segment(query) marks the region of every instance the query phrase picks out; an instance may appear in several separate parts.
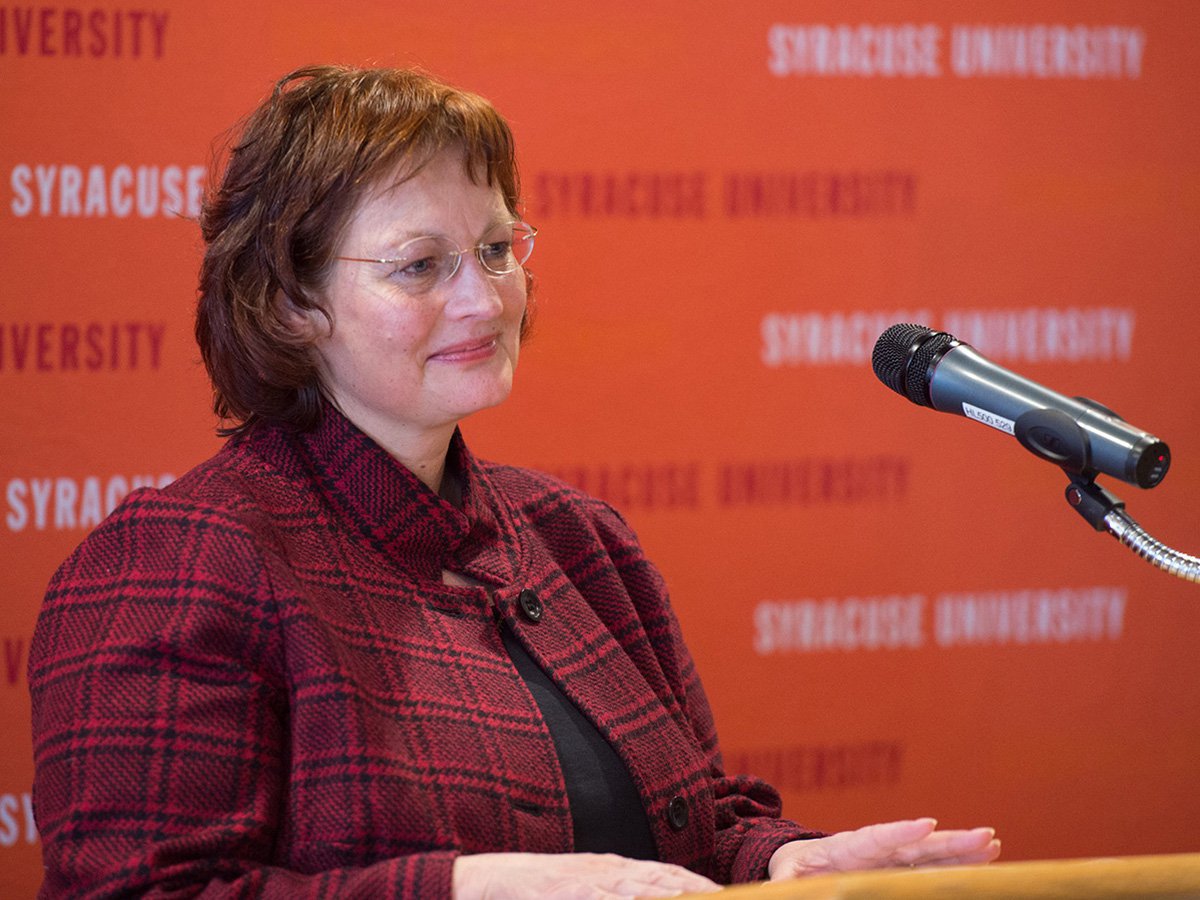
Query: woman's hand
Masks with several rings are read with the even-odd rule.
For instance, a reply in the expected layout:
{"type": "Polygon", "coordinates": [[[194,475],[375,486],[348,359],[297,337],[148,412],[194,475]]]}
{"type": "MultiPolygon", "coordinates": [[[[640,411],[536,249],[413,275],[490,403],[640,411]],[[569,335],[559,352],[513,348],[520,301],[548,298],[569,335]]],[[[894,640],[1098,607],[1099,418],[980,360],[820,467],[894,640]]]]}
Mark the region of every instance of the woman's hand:
{"type": "Polygon", "coordinates": [[[865,826],[857,830],[842,832],[823,838],[790,842],[778,848],[769,862],[768,870],[771,880],[784,880],[808,875],[900,866],[983,864],[993,860],[1000,854],[1000,842],[991,828],[977,828],[969,830],[936,830],[936,821],[930,818],[865,826]]]}
{"type": "Polygon", "coordinates": [[[689,892],[711,892],[721,889],[714,882],[679,866],[653,861],[634,860],[612,854],[571,853],[567,854],[487,853],[461,856],[455,860],[453,874],[453,894],[456,900],[521,900],[525,898],[561,898],[565,900],[600,898],[670,897],[689,892]]]}

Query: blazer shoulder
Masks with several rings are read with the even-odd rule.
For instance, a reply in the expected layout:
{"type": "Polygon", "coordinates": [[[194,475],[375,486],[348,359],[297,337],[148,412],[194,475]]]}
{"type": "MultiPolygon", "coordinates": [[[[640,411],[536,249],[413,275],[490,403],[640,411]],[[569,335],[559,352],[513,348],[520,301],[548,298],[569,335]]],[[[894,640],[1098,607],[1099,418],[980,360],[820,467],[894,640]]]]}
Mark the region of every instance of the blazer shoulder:
{"type": "Polygon", "coordinates": [[[582,541],[601,546],[615,560],[627,565],[644,556],[637,534],[622,514],[607,502],[544,472],[515,466],[488,464],[485,470],[490,480],[523,519],[551,546],[567,545],[576,546],[582,541]]]}
{"type": "Polygon", "coordinates": [[[582,517],[597,523],[611,522],[627,529],[628,524],[620,512],[605,501],[589,494],[555,476],[534,469],[491,463],[483,463],[483,468],[489,479],[500,488],[507,499],[525,513],[536,515],[540,512],[550,510],[561,511],[570,509],[582,517]]]}
{"type": "Polygon", "coordinates": [[[164,487],[142,487],[130,492],[69,556],[51,580],[50,592],[90,577],[112,577],[122,573],[194,573],[210,568],[232,573],[244,568],[248,576],[260,566],[264,549],[276,543],[274,520],[281,504],[270,500],[287,494],[282,478],[267,466],[223,450],[164,487]]]}

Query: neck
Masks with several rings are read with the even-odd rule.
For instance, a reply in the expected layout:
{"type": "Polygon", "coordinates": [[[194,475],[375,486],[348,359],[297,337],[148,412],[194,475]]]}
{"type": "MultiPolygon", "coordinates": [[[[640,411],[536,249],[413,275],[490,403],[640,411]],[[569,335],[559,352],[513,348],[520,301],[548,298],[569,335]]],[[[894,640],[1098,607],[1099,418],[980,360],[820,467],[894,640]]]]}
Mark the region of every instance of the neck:
{"type": "Polygon", "coordinates": [[[454,481],[447,474],[446,460],[449,444],[449,435],[446,440],[436,447],[399,450],[395,447],[380,443],[393,457],[408,469],[424,484],[436,493],[448,496],[446,492],[449,482],[454,481]]]}
{"type": "Polygon", "coordinates": [[[343,409],[343,414],[355,425],[416,476],[419,480],[433,491],[451,499],[457,487],[453,478],[447,476],[446,463],[450,443],[457,425],[456,421],[436,428],[417,428],[392,422],[379,422],[368,416],[357,416],[343,409]]]}

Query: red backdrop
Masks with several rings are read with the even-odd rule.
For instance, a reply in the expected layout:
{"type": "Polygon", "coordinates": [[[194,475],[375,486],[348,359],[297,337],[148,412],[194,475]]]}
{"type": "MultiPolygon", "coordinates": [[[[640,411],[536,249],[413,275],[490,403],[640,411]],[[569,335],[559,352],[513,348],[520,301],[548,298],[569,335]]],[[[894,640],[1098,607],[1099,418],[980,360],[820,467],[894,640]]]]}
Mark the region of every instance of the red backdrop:
{"type": "Polygon", "coordinates": [[[530,220],[543,229],[534,261],[540,315],[510,403],[465,425],[477,453],[553,471],[611,500],[626,512],[664,572],[715,709],[729,763],[775,780],[790,816],[829,830],[926,813],[950,826],[997,825],[1009,859],[1200,850],[1200,683],[1193,664],[1200,589],[1159,572],[1084,524],[1063,501],[1064,476],[989,428],[911,406],[870,374],[869,349],[886,324],[910,319],[954,332],[1000,363],[1067,393],[1093,396],[1169,442],[1176,458],[1169,477],[1152,492],[1112,483],[1144,526],[1167,542],[1196,553],[1200,467],[1196,352],[1200,203],[1197,14],[1192,2],[749,2],[702,10],[695,3],[349,4],[169,0],[151,7],[0,5],[0,348],[3,607],[0,613],[0,894],[31,896],[40,876],[40,848],[28,809],[32,770],[24,664],[41,594],[54,567],[127,489],[182,473],[218,446],[190,325],[200,247],[195,205],[222,136],[287,70],[313,62],[417,65],[491,98],[512,123],[520,146],[530,220]]]}

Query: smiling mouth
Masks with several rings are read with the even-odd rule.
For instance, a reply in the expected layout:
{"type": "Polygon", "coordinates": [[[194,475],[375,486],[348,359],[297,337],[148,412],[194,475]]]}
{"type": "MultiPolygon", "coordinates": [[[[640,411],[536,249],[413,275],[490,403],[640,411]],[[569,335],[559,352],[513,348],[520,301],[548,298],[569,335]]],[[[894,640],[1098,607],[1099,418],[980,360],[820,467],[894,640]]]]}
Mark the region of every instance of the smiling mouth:
{"type": "Polygon", "coordinates": [[[471,361],[490,356],[497,350],[498,340],[495,335],[484,338],[470,341],[448,347],[431,354],[430,360],[439,361],[471,361]]]}

